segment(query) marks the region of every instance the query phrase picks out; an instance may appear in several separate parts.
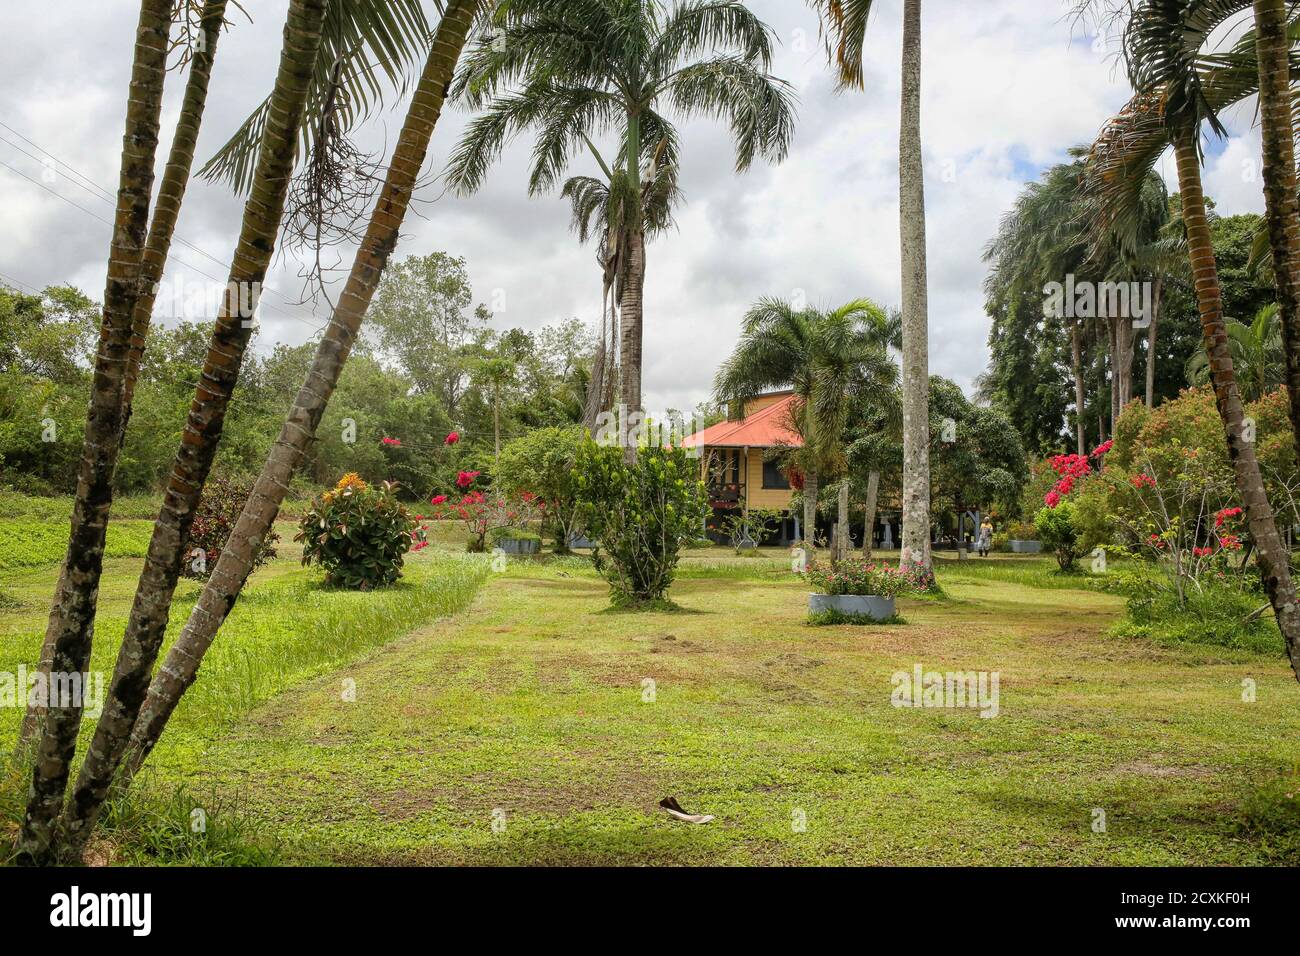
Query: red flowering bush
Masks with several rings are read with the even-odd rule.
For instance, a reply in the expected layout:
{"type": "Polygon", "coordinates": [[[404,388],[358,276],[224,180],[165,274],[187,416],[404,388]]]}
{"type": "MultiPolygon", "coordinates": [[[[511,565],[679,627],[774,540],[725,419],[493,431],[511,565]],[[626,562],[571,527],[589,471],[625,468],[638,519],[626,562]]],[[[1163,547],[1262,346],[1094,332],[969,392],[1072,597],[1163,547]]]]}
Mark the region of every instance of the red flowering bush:
{"type": "Polygon", "coordinates": [[[445,445],[450,446],[457,444],[460,440],[460,436],[458,432],[453,430],[445,437],[444,442],[445,445]]]}
{"type": "MultiPolygon", "coordinates": [[[[210,575],[241,513],[251,491],[251,485],[234,482],[213,476],[207,482],[188,536],[181,570],[182,576],[203,581],[210,575]]],[[[253,564],[254,570],[276,556],[275,543],[281,540],[275,530],[269,530],[254,557],[253,564]]]]}
{"type": "MultiPolygon", "coordinates": [[[[444,521],[460,521],[468,532],[467,551],[478,553],[486,551],[488,536],[499,529],[527,527],[545,516],[546,504],[537,496],[529,492],[509,496],[475,490],[470,490],[457,501],[450,501],[446,495],[436,495],[429,501],[434,507],[433,519],[444,521]]],[[[477,477],[478,473],[462,473],[477,477]]]]}

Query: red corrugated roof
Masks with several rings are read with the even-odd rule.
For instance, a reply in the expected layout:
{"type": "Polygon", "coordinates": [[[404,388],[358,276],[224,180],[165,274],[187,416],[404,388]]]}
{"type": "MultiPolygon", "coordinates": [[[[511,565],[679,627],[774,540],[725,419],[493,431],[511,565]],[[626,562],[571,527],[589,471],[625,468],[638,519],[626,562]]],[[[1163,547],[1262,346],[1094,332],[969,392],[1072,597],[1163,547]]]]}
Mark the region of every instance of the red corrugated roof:
{"type": "Polygon", "coordinates": [[[802,447],[802,439],[786,427],[788,408],[795,399],[794,393],[790,393],[783,398],[737,421],[723,421],[685,438],[682,443],[684,447],[704,446],[713,447],[770,447],[780,444],[802,447]]]}

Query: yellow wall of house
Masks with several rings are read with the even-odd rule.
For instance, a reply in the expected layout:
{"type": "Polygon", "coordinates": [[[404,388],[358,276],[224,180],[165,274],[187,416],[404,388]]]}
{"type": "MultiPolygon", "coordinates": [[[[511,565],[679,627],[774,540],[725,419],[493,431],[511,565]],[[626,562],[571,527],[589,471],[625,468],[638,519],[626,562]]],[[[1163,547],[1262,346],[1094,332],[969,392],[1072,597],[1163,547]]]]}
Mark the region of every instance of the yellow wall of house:
{"type": "Polygon", "coordinates": [[[761,410],[787,398],[787,393],[775,393],[777,394],[763,395],[751,400],[746,404],[745,411],[746,416],[752,415],[761,410]]]}
{"type": "Polygon", "coordinates": [[[789,489],[763,489],[763,465],[766,448],[749,448],[746,483],[749,508],[785,510],[789,508],[793,491],[789,489]]]}

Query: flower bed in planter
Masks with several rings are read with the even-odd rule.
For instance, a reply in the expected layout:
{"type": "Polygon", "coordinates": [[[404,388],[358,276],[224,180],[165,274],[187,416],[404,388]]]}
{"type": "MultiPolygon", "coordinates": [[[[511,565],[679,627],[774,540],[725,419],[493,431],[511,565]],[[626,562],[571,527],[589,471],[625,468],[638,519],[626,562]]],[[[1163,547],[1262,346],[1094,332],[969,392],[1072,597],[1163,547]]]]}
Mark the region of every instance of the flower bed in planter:
{"type": "Polygon", "coordinates": [[[491,537],[493,547],[500,550],[509,555],[529,556],[537,554],[540,550],[542,542],[540,535],[515,529],[500,529],[492,533],[491,537]]]}
{"type": "Polygon", "coordinates": [[[923,590],[932,584],[932,579],[927,573],[922,581],[917,575],[894,568],[858,560],[847,560],[829,564],[810,562],[803,572],[816,591],[809,594],[809,610],[813,617],[831,614],[849,619],[889,620],[895,616],[896,596],[906,592],[923,590]]]}

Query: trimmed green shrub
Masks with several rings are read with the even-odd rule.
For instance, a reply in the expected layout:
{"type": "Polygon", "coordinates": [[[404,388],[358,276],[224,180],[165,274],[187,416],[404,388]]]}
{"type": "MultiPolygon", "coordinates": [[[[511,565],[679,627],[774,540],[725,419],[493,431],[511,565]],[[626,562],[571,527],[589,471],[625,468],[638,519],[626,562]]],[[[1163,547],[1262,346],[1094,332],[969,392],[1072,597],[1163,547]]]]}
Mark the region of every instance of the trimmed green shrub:
{"type": "Polygon", "coordinates": [[[335,488],[316,499],[303,517],[296,540],[303,541],[303,565],[319,563],[325,571],[327,584],[348,589],[365,591],[391,584],[400,577],[405,555],[415,542],[417,523],[397,498],[395,485],[387,482],[378,487],[369,486],[353,472],[343,477],[335,488]]]}
{"type": "Polygon", "coordinates": [[[622,448],[602,446],[589,439],[579,448],[574,472],[581,523],[589,536],[599,540],[601,545],[592,558],[611,586],[616,605],[644,605],[662,601],[671,585],[683,545],[698,538],[707,512],[707,498],[696,461],[679,448],[640,448],[635,464],[626,463],[622,448]]]}
{"type": "Polygon", "coordinates": [[[1078,533],[1075,521],[1075,507],[1070,501],[1062,501],[1054,507],[1042,507],[1035,516],[1034,523],[1039,539],[1045,547],[1054,551],[1061,569],[1065,571],[1073,570],[1075,560],[1080,556],[1078,548],[1078,533]]]}

